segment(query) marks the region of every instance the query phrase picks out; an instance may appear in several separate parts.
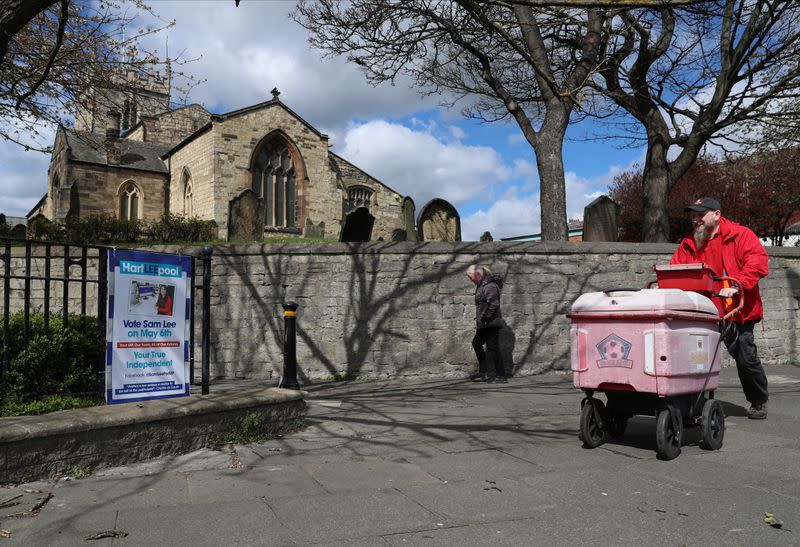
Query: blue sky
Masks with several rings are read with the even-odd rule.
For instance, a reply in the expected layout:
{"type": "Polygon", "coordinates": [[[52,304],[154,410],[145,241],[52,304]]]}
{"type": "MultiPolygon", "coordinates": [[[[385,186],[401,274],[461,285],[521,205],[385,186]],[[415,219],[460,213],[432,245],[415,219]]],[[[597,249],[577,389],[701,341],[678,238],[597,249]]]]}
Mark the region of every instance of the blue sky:
{"type": "MultiPolygon", "coordinates": [[[[232,1],[158,0],[150,4],[164,20],[176,19],[178,25],[169,31],[170,53],[185,51],[187,57],[200,57],[184,69],[207,81],[193,90],[188,101],[201,103],[212,112],[222,113],[270,99],[270,90],[277,86],[285,103],[312,124],[329,135],[333,150],[397,191],[414,199],[418,210],[434,196],[449,200],[460,212],[464,240],[475,240],[487,229],[497,238],[539,232],[538,180],[533,152],[515,124],[484,124],[463,118],[458,107],[447,111],[438,107],[436,98],[423,97],[401,80],[395,85],[369,86],[355,65],[348,64],[342,59],[322,59],[320,52],[307,46],[307,32],[286,16],[295,2],[244,0],[237,9],[232,1]]],[[[642,159],[643,150],[621,149],[608,141],[568,141],[565,146],[568,216],[581,217],[584,206],[607,189],[614,176],[642,159]]],[[[15,216],[23,216],[45,193],[48,157],[0,142],[0,212],[15,216]]],[[[570,128],[570,134],[580,138],[592,124],[570,128]]],[[[164,51],[164,34],[148,46],[164,51]]]]}

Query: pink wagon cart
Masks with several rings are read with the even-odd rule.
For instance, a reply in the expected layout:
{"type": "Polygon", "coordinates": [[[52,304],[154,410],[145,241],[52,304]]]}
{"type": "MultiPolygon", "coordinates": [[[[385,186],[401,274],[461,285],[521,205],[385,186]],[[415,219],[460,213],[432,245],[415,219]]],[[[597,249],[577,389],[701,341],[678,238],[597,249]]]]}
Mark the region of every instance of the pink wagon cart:
{"type": "Polygon", "coordinates": [[[723,281],[738,286],[738,282],[732,278],[718,277],[704,264],[655,266],[659,288],[633,289],[619,289],[583,294],[575,301],[568,316],[571,320],[571,363],[574,385],[586,394],[581,404],[580,437],[586,447],[593,448],[605,443],[609,436],[623,436],[629,418],[635,415],[656,416],[656,450],[661,459],[673,459],[680,454],[684,425],[699,425],[702,429],[701,447],[712,451],[722,447],[725,428],[723,406],[713,397],[719,383],[721,357],[718,353],[722,328],[744,305],[740,297],[736,309],[721,317],[717,307],[706,295],[713,295],[723,281]],[[605,393],[607,405],[594,395],[598,392],[605,393]]]}

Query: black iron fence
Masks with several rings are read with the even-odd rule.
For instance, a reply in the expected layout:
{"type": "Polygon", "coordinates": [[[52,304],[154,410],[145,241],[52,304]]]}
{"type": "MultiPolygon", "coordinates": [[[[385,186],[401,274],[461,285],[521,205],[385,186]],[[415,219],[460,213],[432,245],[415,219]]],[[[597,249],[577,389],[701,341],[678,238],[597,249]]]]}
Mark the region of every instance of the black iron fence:
{"type": "MultiPolygon", "coordinates": [[[[11,317],[13,313],[22,313],[22,349],[27,350],[31,343],[32,328],[31,313],[41,314],[45,336],[50,336],[52,317],[59,317],[63,329],[80,318],[95,317],[101,337],[105,337],[106,330],[108,282],[108,246],[81,245],[0,237],[2,269],[2,354],[0,362],[0,381],[9,373],[12,340],[11,317]]],[[[212,247],[203,247],[201,255],[192,257],[192,270],[189,349],[190,383],[195,384],[195,342],[197,295],[201,294],[201,393],[207,394],[210,388],[209,355],[211,269],[212,247]]],[[[105,351],[96,363],[88,363],[101,378],[105,371],[105,351]]],[[[22,358],[27,360],[27,351],[22,351],[22,358]]]]}

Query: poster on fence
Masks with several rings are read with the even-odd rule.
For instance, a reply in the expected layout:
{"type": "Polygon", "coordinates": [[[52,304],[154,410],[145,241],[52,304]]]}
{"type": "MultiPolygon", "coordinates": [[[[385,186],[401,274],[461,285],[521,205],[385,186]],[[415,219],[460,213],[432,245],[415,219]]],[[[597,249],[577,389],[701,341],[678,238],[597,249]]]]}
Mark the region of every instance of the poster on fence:
{"type": "Polygon", "coordinates": [[[191,257],[124,249],[110,249],[108,257],[109,276],[106,372],[106,402],[110,404],[184,396],[189,396],[189,337],[191,301],[192,265],[191,257]]]}

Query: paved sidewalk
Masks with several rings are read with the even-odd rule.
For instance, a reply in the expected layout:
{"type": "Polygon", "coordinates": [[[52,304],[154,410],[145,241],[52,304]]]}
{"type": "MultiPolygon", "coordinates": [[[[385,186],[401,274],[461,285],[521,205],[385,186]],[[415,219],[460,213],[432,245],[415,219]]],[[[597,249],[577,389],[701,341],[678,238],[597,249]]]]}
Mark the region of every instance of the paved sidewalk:
{"type": "Polygon", "coordinates": [[[624,438],[593,450],[582,448],[577,438],[581,394],[572,389],[571,376],[554,374],[513,379],[506,385],[489,385],[450,380],[423,382],[394,381],[310,386],[308,428],[282,439],[220,451],[205,449],[188,455],[100,471],[78,481],[46,481],[0,489],[0,503],[21,494],[20,505],[0,510],[0,528],[12,532],[0,545],[363,545],[791,545],[800,543],[800,367],[768,367],[771,396],[768,420],[759,422],[744,418],[745,404],[734,369],[725,369],[717,397],[725,402],[727,432],[722,450],[711,452],[698,448],[699,432],[687,431],[682,454],[672,462],[656,460],[654,418],[633,418],[624,438]],[[6,515],[29,509],[49,493],[54,494],[35,516],[17,518],[6,515]],[[771,528],[762,521],[766,510],[785,522],[782,529],[771,528]],[[124,532],[128,536],[87,541],[84,537],[106,531],[124,532]]]}

